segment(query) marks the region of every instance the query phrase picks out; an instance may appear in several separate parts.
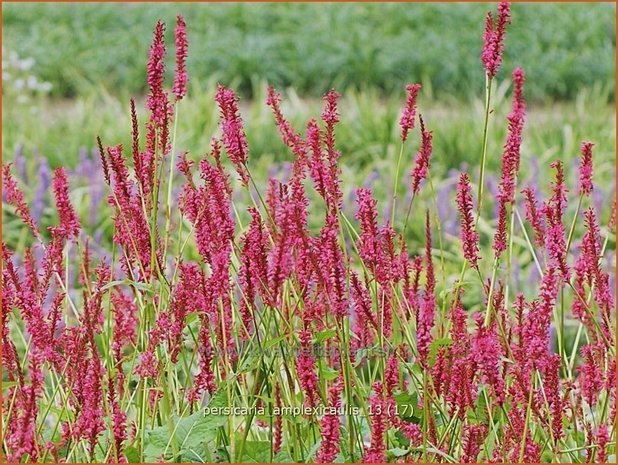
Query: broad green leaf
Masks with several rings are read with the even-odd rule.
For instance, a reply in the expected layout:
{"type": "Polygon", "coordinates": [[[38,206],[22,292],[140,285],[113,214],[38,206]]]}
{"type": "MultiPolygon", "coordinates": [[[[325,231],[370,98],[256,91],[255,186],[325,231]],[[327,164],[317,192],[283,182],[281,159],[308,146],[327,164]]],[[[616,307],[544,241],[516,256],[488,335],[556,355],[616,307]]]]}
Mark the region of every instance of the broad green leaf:
{"type": "Polygon", "coordinates": [[[278,344],[288,336],[284,335],[265,341],[263,345],[264,350],[267,350],[278,344]]]}
{"type": "Polygon", "coordinates": [[[287,450],[282,450],[275,455],[273,459],[273,462],[278,463],[291,463],[294,461],[293,459],[287,450]]]}
{"type": "Polygon", "coordinates": [[[418,406],[418,397],[416,393],[399,392],[401,393],[395,393],[393,397],[397,405],[398,413],[401,418],[407,420],[411,421],[416,423],[420,421],[420,410],[418,406]]]}
{"type": "Polygon", "coordinates": [[[124,452],[125,456],[127,459],[129,463],[140,463],[139,452],[136,447],[130,446],[127,447],[125,447],[124,452]]]}
{"type": "Polygon", "coordinates": [[[408,454],[410,452],[406,449],[405,449],[397,447],[388,450],[387,453],[392,456],[398,458],[398,457],[402,457],[408,454]]]}
{"type": "Polygon", "coordinates": [[[241,363],[237,370],[237,373],[245,373],[253,371],[257,368],[260,361],[259,355],[251,351],[244,359],[241,363]]]}
{"type": "Polygon", "coordinates": [[[146,284],[126,279],[122,280],[118,280],[112,281],[102,287],[101,286],[101,291],[107,290],[117,286],[123,285],[130,286],[145,292],[153,293],[151,287],[146,284]]]}
{"type": "MultiPolygon", "coordinates": [[[[165,459],[170,459],[172,455],[171,434],[173,433],[179,448],[179,453],[184,454],[190,452],[194,456],[197,451],[202,451],[205,443],[212,441],[215,437],[217,428],[224,425],[227,421],[228,417],[224,415],[213,414],[205,415],[203,410],[199,410],[190,416],[181,418],[175,418],[174,429],[170,432],[167,425],[159,427],[147,432],[144,454],[147,462],[157,461],[163,453],[165,459]]],[[[227,406],[225,390],[221,390],[214,394],[208,404],[208,408],[221,408],[227,406]]]]}
{"type": "Polygon", "coordinates": [[[329,339],[336,335],[336,330],[334,329],[326,329],[317,333],[314,339],[316,343],[321,343],[328,339],[329,339]]]}
{"type": "Polygon", "coordinates": [[[328,380],[332,380],[337,379],[339,375],[339,371],[336,370],[330,367],[324,365],[320,367],[319,371],[319,375],[321,379],[328,380]]]}
{"type": "MultiPolygon", "coordinates": [[[[245,441],[243,449],[243,455],[240,459],[241,462],[269,463],[271,460],[271,445],[270,441],[245,441]]],[[[241,444],[241,440],[238,440],[236,444],[236,450],[239,450],[241,444]]]]}

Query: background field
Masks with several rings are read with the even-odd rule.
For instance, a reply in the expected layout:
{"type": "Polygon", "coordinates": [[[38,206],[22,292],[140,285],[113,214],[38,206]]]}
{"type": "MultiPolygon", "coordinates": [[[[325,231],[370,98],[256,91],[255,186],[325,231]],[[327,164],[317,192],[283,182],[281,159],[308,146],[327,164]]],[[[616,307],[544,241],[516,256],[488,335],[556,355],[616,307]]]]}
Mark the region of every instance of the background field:
{"type": "MultiPolygon", "coordinates": [[[[144,89],[144,63],[152,25],[159,18],[171,23],[179,12],[188,18],[192,38],[188,69],[193,76],[235,84],[246,95],[251,95],[256,80],[264,79],[277,86],[293,86],[301,94],[319,95],[333,86],[339,90],[374,87],[388,92],[399,91],[405,81],[421,81],[425,86],[425,93],[440,98],[450,95],[465,99],[481,92],[483,75],[479,63],[483,19],[489,7],[488,3],[464,4],[229,4],[87,4],[76,7],[70,4],[21,4],[3,4],[3,41],[6,48],[35,59],[40,76],[54,84],[52,95],[66,97],[78,95],[100,86],[115,94],[138,93],[144,89]]],[[[527,91],[528,98],[538,100],[574,98],[581,88],[600,83],[614,89],[615,4],[600,4],[516,4],[512,6],[514,21],[508,32],[505,70],[524,63],[530,78],[527,91]]]]}

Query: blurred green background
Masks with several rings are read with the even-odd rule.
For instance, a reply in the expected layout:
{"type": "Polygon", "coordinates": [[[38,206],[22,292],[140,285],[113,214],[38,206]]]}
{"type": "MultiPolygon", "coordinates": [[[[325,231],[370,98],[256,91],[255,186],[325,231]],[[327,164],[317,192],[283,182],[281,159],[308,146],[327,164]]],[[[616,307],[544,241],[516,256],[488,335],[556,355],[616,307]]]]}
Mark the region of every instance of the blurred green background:
{"type": "MultiPolygon", "coordinates": [[[[191,75],[235,83],[245,96],[251,95],[256,80],[265,80],[277,86],[293,86],[300,94],[319,95],[333,86],[340,90],[374,87],[387,92],[398,91],[406,81],[420,81],[440,99],[446,94],[467,98],[482,90],[483,76],[479,61],[485,13],[495,4],[482,3],[460,4],[353,3],[347,4],[265,3],[201,4],[155,4],[141,3],[20,4],[3,2],[3,41],[5,48],[34,59],[41,78],[53,84],[52,96],[72,98],[102,84],[112,93],[137,93],[143,90],[145,62],[153,24],[159,18],[171,24],[178,13],[188,18],[191,45],[188,65],[191,75]]],[[[524,64],[529,76],[527,96],[537,101],[574,98],[581,88],[601,83],[613,91],[615,80],[615,3],[577,4],[512,4],[513,23],[508,30],[504,69],[524,64]]]]}

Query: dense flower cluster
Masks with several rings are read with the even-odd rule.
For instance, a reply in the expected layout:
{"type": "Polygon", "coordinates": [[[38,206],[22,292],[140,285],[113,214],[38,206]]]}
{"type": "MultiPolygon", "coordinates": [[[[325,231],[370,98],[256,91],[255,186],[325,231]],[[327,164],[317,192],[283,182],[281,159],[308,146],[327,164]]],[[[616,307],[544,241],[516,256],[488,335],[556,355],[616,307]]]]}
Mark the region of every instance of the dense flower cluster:
{"type": "MultiPolygon", "coordinates": [[[[4,446],[9,461],[69,461],[114,462],[195,461],[364,462],[407,461],[475,462],[606,461],[615,453],[616,391],[613,276],[606,270],[607,250],[613,243],[615,215],[593,205],[592,142],[582,143],[579,176],[580,207],[570,208],[566,164],[556,159],[550,166],[556,172],[547,200],[533,185],[518,190],[525,110],[523,69],[516,70],[500,179],[493,194],[496,217],[474,203],[491,194],[479,185],[479,197],[471,195],[476,172],[456,174],[443,199],[450,199],[455,226],[444,230],[433,186],[423,186],[430,173],[433,137],[419,114],[420,133],[414,134],[418,85],[410,85],[399,129],[402,142],[415,137],[420,147],[411,169],[408,195],[415,220],[408,225],[401,208],[383,222],[378,190],[363,186],[344,196],[337,137],[340,121],[339,94],[332,90],[324,96],[322,112],[298,131],[284,115],[281,94],[269,87],[266,101],[282,141],[294,157],[290,168],[281,179],[271,178],[263,194],[250,171],[252,163],[236,92],[220,84],[213,103],[220,110],[220,125],[207,154],[199,159],[177,149],[168,128],[186,91],[186,23],[179,16],[176,29],[176,73],[170,102],[164,89],[165,25],[157,23],[148,61],[149,113],[142,144],[135,102],[131,101],[131,150],[98,141],[100,165],[95,172],[108,191],[110,246],[87,236],[91,226],[73,205],[68,173],[63,167],[42,177],[54,194],[56,223],[44,231],[8,165],[3,167],[5,212],[25,225],[19,244],[2,244],[2,355],[6,384],[3,399],[4,446]],[[235,415],[203,414],[202,407],[251,409],[239,422],[235,415]],[[514,270],[520,260],[528,265],[532,283],[523,283],[514,270]],[[172,190],[176,171],[181,174],[181,189],[172,190]],[[567,338],[567,325],[577,325],[573,341],[567,338]]],[[[510,6],[501,3],[496,24],[489,14],[483,61],[491,79],[500,65],[510,6]]]]}

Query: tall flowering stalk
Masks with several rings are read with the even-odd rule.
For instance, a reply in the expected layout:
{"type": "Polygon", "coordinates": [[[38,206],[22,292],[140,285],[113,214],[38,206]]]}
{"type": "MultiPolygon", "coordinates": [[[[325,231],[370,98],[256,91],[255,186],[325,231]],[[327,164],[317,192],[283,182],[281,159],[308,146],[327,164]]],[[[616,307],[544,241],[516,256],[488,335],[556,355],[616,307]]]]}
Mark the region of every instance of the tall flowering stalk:
{"type": "Polygon", "coordinates": [[[421,130],[421,144],[415,160],[414,166],[411,175],[412,179],[411,184],[411,191],[416,195],[419,191],[421,182],[426,178],[429,169],[432,152],[432,142],[433,132],[425,130],[425,125],[422,116],[419,114],[419,118],[421,130]]]}
{"type": "Polygon", "coordinates": [[[371,419],[371,442],[363,457],[363,463],[382,463],[385,461],[386,447],[385,434],[387,426],[387,411],[386,404],[383,398],[384,385],[377,381],[372,388],[373,393],[369,400],[369,406],[372,412],[371,419]]]}
{"type": "Polygon", "coordinates": [[[39,232],[31,213],[25,201],[23,192],[18,188],[17,184],[13,178],[11,172],[11,164],[3,165],[3,193],[6,197],[7,202],[15,207],[17,213],[24,223],[37,238],[39,237],[39,232]]]}
{"type": "Polygon", "coordinates": [[[323,416],[320,427],[321,434],[323,439],[316,457],[318,463],[332,463],[339,452],[340,442],[340,422],[338,412],[341,406],[341,402],[340,398],[343,387],[343,383],[341,379],[332,385],[329,391],[329,395],[328,406],[332,411],[323,416]]]}
{"type": "Polygon", "coordinates": [[[485,170],[487,150],[488,132],[493,80],[501,65],[506,32],[506,26],[511,22],[510,13],[510,5],[506,2],[499,3],[497,21],[495,21],[492,12],[488,12],[486,19],[481,57],[485,72],[486,79],[485,90],[485,105],[483,135],[478,192],[477,199],[478,199],[477,216],[480,216],[482,209],[483,195],[485,184],[485,170]]]}
{"type": "Polygon", "coordinates": [[[150,49],[147,69],[149,92],[146,103],[148,108],[151,112],[153,122],[158,128],[162,128],[167,125],[171,110],[168,94],[163,88],[164,84],[165,62],[166,50],[164,38],[165,32],[165,24],[159,20],[155,27],[152,44],[150,49]]]}
{"type": "Polygon", "coordinates": [[[176,59],[176,67],[173,88],[173,92],[177,100],[181,100],[186,95],[188,82],[188,76],[186,68],[186,61],[188,53],[188,43],[186,31],[186,24],[184,19],[182,16],[178,16],[175,31],[176,59]]]}
{"type": "Polygon", "coordinates": [[[523,95],[523,86],[525,79],[525,74],[521,68],[517,68],[513,73],[514,90],[512,108],[508,118],[508,132],[502,156],[502,165],[498,196],[499,214],[498,227],[494,239],[493,247],[497,258],[507,249],[507,206],[511,205],[515,200],[516,183],[520,164],[520,152],[526,107],[523,95]]]}
{"type": "Polygon", "coordinates": [[[406,86],[407,97],[406,103],[399,122],[401,130],[400,136],[403,143],[405,142],[410,131],[414,129],[415,125],[416,107],[416,100],[421,88],[421,84],[410,84],[406,86]]]}
{"type": "Polygon", "coordinates": [[[581,145],[581,156],[579,168],[579,189],[580,195],[588,195],[592,192],[593,188],[592,178],[593,170],[592,149],[594,145],[592,142],[584,141],[581,145]]]}
{"type": "Polygon", "coordinates": [[[469,176],[465,173],[462,173],[459,179],[457,190],[457,202],[460,213],[460,236],[463,247],[464,257],[474,269],[478,267],[479,253],[478,237],[473,218],[473,208],[469,176]]]}
{"type": "Polygon", "coordinates": [[[238,104],[238,98],[232,90],[219,84],[215,97],[221,113],[221,130],[223,135],[222,140],[230,160],[233,164],[243,184],[247,186],[249,182],[249,174],[246,167],[249,151],[243,125],[243,121],[239,113],[238,104]]]}
{"type": "Polygon", "coordinates": [[[493,79],[497,73],[501,65],[503,56],[506,28],[511,23],[510,10],[510,6],[508,2],[501,2],[498,7],[497,17],[495,20],[491,11],[487,14],[484,34],[483,39],[484,43],[481,58],[486,72],[489,79],[493,79]]]}

